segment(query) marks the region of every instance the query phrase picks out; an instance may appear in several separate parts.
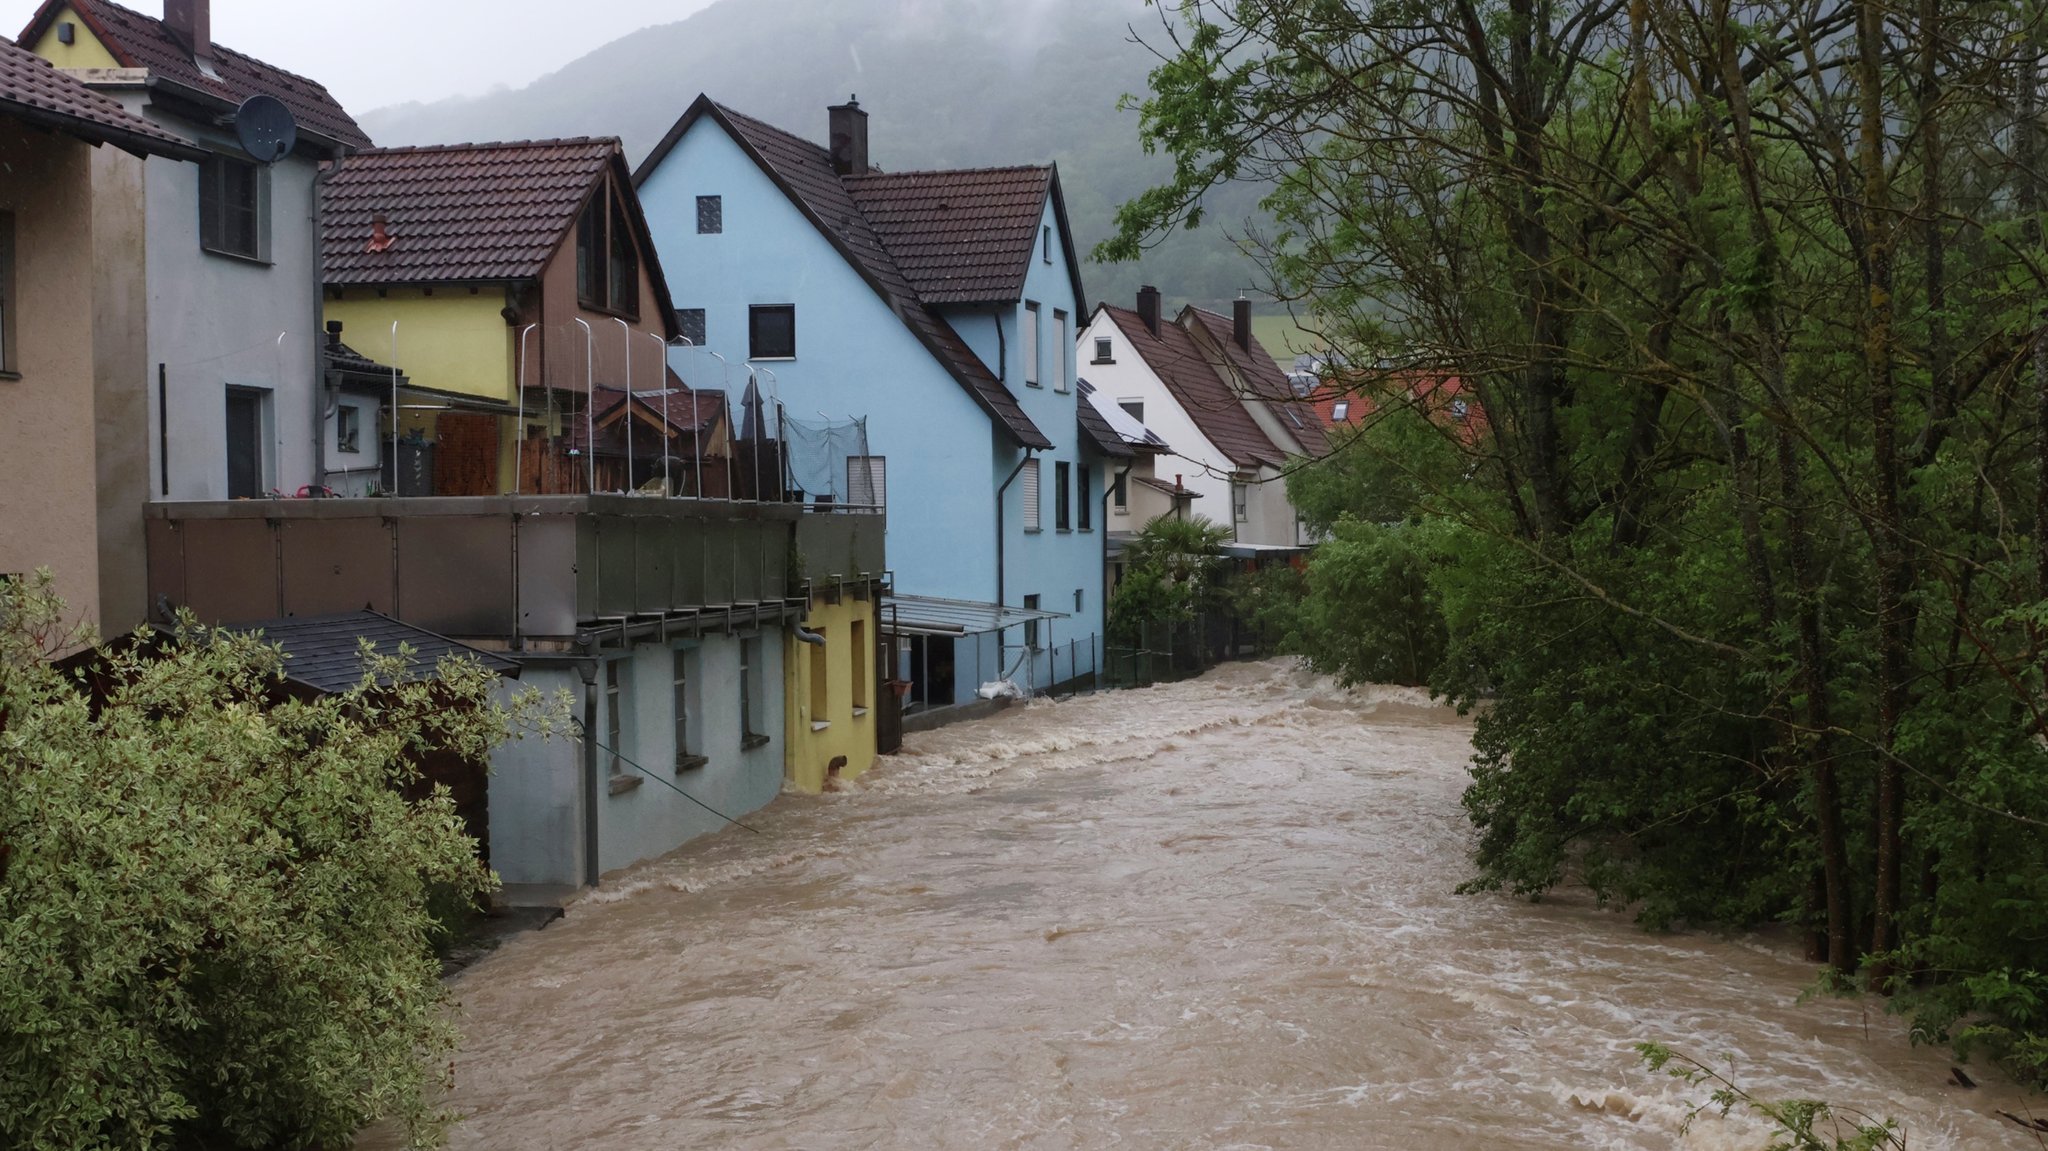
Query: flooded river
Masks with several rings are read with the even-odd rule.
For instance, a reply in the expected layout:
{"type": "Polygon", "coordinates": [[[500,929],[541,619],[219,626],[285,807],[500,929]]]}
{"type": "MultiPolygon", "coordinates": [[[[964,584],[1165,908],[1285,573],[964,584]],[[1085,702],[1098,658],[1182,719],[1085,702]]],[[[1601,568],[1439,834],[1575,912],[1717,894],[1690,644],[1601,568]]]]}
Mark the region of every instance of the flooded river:
{"type": "Polygon", "coordinates": [[[610,882],[545,931],[516,939],[458,979],[467,1042],[457,1064],[455,1148],[629,1151],[684,1148],[1762,1148],[1766,1132],[1754,1122],[1707,1120],[1680,1134],[1692,1090],[1641,1069],[1630,1045],[1655,1039],[1724,1066],[1760,1096],[1818,1096],[1903,1121],[1915,1151],[2043,1147],[1992,1112],[2033,1106],[1983,1067],[1978,1091],[1948,1086],[1945,1054],[1908,1045],[1900,1022],[1856,1000],[1798,1001],[1814,970],[1774,943],[1698,935],[1651,936],[1573,896],[1538,904],[1452,894],[1467,870],[1468,831],[1459,806],[1470,729],[1413,691],[1343,690],[1278,663],[1229,667],[1197,682],[1021,709],[926,736],[840,795],[786,798],[749,820],[762,834],[732,831],[610,882]]]}

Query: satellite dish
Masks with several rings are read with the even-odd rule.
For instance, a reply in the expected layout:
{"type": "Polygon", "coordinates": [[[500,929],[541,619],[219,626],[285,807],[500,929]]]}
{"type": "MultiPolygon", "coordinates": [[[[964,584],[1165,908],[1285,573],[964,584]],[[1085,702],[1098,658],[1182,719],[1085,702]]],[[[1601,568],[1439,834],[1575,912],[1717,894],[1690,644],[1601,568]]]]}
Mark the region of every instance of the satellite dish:
{"type": "Polygon", "coordinates": [[[251,157],[266,165],[277,163],[292,151],[297,139],[297,124],[290,110],[278,99],[265,95],[255,95],[243,102],[235,114],[235,127],[242,147],[251,157]]]}

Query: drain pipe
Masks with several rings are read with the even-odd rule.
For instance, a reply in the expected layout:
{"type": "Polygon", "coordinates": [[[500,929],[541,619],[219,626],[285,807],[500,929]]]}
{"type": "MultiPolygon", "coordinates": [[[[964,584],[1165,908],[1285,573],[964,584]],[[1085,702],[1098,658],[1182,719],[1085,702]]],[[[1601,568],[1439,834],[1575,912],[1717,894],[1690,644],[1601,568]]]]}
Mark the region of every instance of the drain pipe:
{"type": "Polygon", "coordinates": [[[1006,571],[1005,553],[1006,545],[1004,496],[1008,490],[1034,456],[1035,449],[1027,448],[1023,459],[998,489],[995,500],[996,550],[996,599],[999,619],[1005,605],[1006,571]]]}
{"type": "Polygon", "coordinates": [[[595,888],[599,885],[601,873],[599,846],[599,778],[596,733],[598,729],[598,705],[597,662],[594,658],[577,663],[577,670],[584,687],[582,726],[584,813],[584,886],[595,888]]]}

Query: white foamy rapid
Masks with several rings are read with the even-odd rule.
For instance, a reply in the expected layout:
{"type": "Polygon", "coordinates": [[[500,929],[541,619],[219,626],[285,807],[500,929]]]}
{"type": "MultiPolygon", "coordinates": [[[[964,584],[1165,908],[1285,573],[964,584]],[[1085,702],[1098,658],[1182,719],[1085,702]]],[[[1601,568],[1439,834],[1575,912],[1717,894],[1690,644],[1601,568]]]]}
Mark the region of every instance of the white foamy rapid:
{"type": "Polygon", "coordinates": [[[1974,1092],[1947,1085],[1946,1055],[1908,1045],[1900,1022],[1865,1002],[1800,998],[1814,970],[1769,940],[1647,935],[1571,892],[1538,904],[1452,894],[1468,873],[1468,830],[1459,807],[1470,729],[1416,691],[1346,690],[1278,662],[1231,667],[1190,683],[1025,708],[927,735],[841,794],[785,797],[750,820],[764,835],[729,832],[613,880],[545,932],[516,940],[460,978],[467,1045],[458,1063],[456,1148],[1315,1148],[1631,1148],[1758,1151],[1771,1133],[1749,1116],[1686,1118],[1706,1093],[1641,1068],[1631,1045],[1655,1039],[1717,1065],[1759,1097],[1814,1097],[1904,1123],[1914,1151],[2042,1148],[1994,1111],[2042,1110],[1985,1068],[1974,1092]]]}

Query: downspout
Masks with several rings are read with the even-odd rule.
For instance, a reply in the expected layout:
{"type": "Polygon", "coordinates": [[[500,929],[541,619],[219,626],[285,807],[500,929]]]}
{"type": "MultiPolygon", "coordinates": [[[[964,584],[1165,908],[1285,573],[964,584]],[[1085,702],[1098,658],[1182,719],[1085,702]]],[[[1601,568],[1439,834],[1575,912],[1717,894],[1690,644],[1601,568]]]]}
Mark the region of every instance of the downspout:
{"type": "Polygon", "coordinates": [[[321,334],[324,330],[324,273],[322,193],[327,177],[342,164],[345,153],[337,152],[330,169],[316,164],[311,188],[310,237],[314,278],[312,361],[314,388],[313,419],[313,443],[315,451],[315,470],[312,481],[314,488],[325,488],[328,472],[325,444],[325,430],[338,405],[337,393],[326,373],[326,346],[321,334]]]}
{"type": "Polygon", "coordinates": [[[584,814],[584,886],[595,888],[600,882],[599,823],[599,779],[596,734],[598,730],[598,704],[597,663],[594,658],[579,663],[577,669],[584,685],[584,694],[582,722],[584,814]]]}
{"type": "Polygon", "coordinates": [[[997,616],[1000,620],[1001,609],[1005,607],[1006,571],[1005,551],[1006,545],[1004,497],[1008,489],[1021,473],[1024,467],[1033,457],[1034,449],[1026,448],[1024,457],[996,492],[996,550],[997,572],[996,601],[999,611],[997,616]]]}
{"type": "Polygon", "coordinates": [[[1003,323],[1002,309],[995,307],[991,307],[992,312],[998,338],[998,379],[1007,384],[1007,366],[1006,338],[1003,323]]]}

